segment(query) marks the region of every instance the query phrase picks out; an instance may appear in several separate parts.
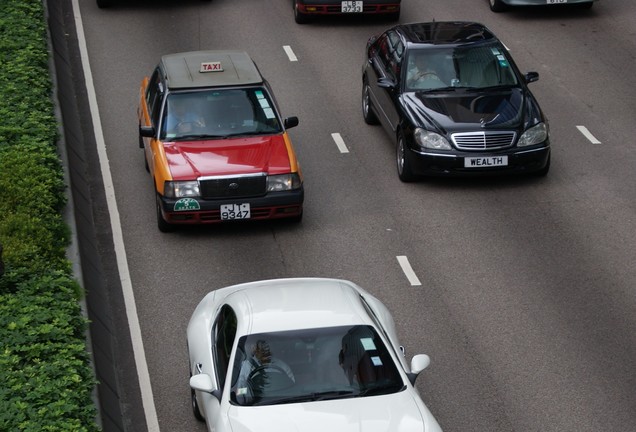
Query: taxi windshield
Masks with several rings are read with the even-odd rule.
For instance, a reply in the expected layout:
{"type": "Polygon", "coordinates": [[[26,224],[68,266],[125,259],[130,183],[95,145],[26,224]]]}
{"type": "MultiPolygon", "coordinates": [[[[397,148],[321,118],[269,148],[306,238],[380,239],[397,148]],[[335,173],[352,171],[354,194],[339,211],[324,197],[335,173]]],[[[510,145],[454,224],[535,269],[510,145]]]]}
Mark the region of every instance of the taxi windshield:
{"type": "Polygon", "coordinates": [[[258,88],[205,90],[186,92],[173,92],[168,95],[163,112],[160,138],[166,140],[203,139],[226,138],[234,136],[269,134],[281,132],[281,124],[276,114],[273,102],[264,88],[258,88]]]}
{"type": "Polygon", "coordinates": [[[364,325],[319,328],[269,333],[253,334],[240,338],[235,356],[231,384],[231,403],[238,405],[267,405],[306,402],[331,399],[354,398],[395,393],[405,389],[405,385],[387,348],[373,327],[364,325]]]}

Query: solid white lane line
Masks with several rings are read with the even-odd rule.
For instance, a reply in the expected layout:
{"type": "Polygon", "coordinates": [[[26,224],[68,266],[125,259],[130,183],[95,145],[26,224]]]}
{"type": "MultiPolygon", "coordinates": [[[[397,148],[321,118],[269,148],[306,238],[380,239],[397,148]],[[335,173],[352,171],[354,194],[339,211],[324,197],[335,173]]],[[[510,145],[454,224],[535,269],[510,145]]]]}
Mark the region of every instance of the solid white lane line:
{"type": "Polygon", "coordinates": [[[298,60],[296,56],[290,46],[286,45],[282,47],[283,48],[287,55],[290,61],[294,62],[298,60]]]}
{"type": "Polygon", "coordinates": [[[593,144],[601,144],[601,142],[597,139],[592,134],[585,126],[576,126],[579,131],[593,144]]]}
{"type": "Polygon", "coordinates": [[[343,139],[339,133],[332,133],[331,135],[338,148],[341,153],[349,153],[349,151],[343,139]]]}
{"type": "Polygon", "coordinates": [[[397,259],[404,273],[412,286],[422,286],[420,281],[413,270],[406,256],[396,256],[397,259]]]}
{"type": "Polygon", "coordinates": [[[160,432],[159,425],[151,385],[136,305],[128,267],[122,232],[109,163],[106,151],[103,133],[92,75],[90,67],[88,53],[78,0],[72,0],[81,59],[84,75],[100,165],[113,234],[113,239],[116,258],[123,294],[133,349],[135,364],[137,370],[144,412],[149,432],[160,432]]]}

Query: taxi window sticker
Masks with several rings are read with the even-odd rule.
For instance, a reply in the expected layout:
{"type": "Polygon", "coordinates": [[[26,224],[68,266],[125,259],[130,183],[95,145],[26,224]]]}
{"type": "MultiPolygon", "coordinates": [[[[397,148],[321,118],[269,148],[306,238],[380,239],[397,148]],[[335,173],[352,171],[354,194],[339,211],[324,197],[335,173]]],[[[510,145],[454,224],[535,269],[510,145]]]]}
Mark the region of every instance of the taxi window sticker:
{"type": "Polygon", "coordinates": [[[269,103],[269,102],[264,96],[261,91],[256,91],[258,92],[255,92],[258,99],[258,101],[267,119],[273,119],[275,118],[275,114],[269,103]]]}

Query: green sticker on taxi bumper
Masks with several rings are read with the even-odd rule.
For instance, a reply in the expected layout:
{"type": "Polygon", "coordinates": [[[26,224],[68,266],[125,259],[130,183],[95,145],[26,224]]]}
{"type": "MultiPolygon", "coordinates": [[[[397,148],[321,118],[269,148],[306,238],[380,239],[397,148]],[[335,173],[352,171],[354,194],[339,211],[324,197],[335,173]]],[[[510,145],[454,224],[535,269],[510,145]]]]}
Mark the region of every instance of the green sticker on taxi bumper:
{"type": "Polygon", "coordinates": [[[200,204],[195,199],[189,198],[182,198],[175,202],[174,207],[174,211],[187,211],[200,210],[200,204]]]}

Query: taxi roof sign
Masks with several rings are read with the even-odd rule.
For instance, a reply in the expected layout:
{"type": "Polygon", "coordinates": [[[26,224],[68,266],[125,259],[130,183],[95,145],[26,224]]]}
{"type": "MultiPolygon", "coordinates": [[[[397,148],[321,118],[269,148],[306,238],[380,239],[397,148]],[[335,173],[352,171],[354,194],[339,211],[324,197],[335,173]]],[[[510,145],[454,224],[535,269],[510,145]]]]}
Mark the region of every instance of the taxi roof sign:
{"type": "Polygon", "coordinates": [[[159,65],[165,77],[167,87],[170,91],[178,89],[197,88],[204,88],[239,85],[251,85],[262,84],[264,80],[255,64],[246,52],[230,50],[208,50],[168,54],[162,56],[159,65]]]}
{"type": "Polygon", "coordinates": [[[214,62],[202,62],[200,68],[199,72],[201,73],[214,72],[221,72],[224,70],[220,61],[216,61],[214,62]]]}

